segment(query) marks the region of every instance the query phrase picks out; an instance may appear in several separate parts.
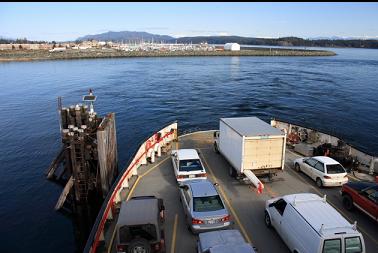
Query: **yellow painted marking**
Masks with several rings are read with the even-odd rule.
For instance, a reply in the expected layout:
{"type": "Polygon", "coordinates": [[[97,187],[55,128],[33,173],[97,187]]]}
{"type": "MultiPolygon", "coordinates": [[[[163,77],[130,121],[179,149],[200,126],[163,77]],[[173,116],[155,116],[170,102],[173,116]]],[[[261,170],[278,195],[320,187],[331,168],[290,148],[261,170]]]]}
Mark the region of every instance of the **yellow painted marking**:
{"type": "MultiPolygon", "coordinates": [[[[332,202],[328,201],[326,202],[328,203],[334,207],[338,212],[343,214],[343,215],[349,222],[353,223],[355,221],[351,219],[350,219],[347,214],[340,209],[335,206],[332,202]]],[[[374,236],[370,234],[366,231],[360,226],[359,227],[357,223],[357,225],[359,230],[370,238],[374,243],[378,245],[378,241],[374,236]]],[[[318,190],[318,189],[311,185],[309,186],[312,188],[321,196],[324,196],[324,194],[318,190]]],[[[309,185],[302,177],[296,174],[295,174],[301,181],[308,185],[309,185]]]]}
{"type": "MultiPolygon", "coordinates": [[[[244,236],[248,243],[252,243],[252,242],[246,230],[240,221],[240,220],[236,212],[229,201],[227,196],[220,185],[218,185],[219,191],[223,198],[233,215],[240,228],[241,229],[244,236]]],[[[216,181],[217,177],[216,179],[215,175],[206,160],[204,156],[202,155],[203,160],[206,166],[209,170],[210,174],[213,179],[213,181],[216,181]]]]}
{"type": "Polygon", "coordinates": [[[116,229],[114,229],[111,239],[110,244],[109,243],[110,247],[108,249],[107,253],[110,253],[112,249],[113,243],[115,236],[116,233],[116,229]]]}
{"type": "Polygon", "coordinates": [[[175,252],[176,235],[178,220],[178,214],[175,214],[175,217],[174,224],[172,237],[171,248],[170,252],[173,253],[175,252]]]}
{"type": "Polygon", "coordinates": [[[161,164],[169,158],[169,156],[168,156],[154,166],[138,177],[130,190],[129,194],[128,192],[127,200],[129,200],[131,198],[132,194],[140,180],[140,179],[150,173],[150,172],[161,164]]]}
{"type": "MultiPolygon", "coordinates": [[[[132,194],[140,180],[143,177],[150,173],[150,172],[161,164],[169,158],[169,156],[168,156],[162,160],[151,168],[137,178],[135,182],[129,192],[126,200],[129,200],[131,198],[132,194]]],[[[116,232],[116,229],[114,229],[109,245],[110,245],[107,252],[110,253],[112,249],[113,244],[116,232]]]]}

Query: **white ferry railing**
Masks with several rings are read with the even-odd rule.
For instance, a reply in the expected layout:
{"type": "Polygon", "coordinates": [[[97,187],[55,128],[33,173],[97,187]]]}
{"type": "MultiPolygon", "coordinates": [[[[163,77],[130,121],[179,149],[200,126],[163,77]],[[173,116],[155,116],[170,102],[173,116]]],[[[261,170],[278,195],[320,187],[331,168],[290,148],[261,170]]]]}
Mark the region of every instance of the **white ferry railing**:
{"type": "Polygon", "coordinates": [[[129,178],[138,174],[138,168],[142,165],[147,163],[147,159],[150,158],[151,163],[155,162],[155,154],[160,157],[161,153],[161,148],[167,145],[173,140],[177,139],[177,122],[174,122],[149,137],[145,142],[141,144],[127,168],[117,180],[113,189],[105,200],[103,206],[100,211],[83,252],[93,253],[97,252],[99,242],[105,240],[104,229],[106,221],[113,218],[115,211],[115,204],[122,202],[121,193],[122,190],[129,188],[129,178]]]}

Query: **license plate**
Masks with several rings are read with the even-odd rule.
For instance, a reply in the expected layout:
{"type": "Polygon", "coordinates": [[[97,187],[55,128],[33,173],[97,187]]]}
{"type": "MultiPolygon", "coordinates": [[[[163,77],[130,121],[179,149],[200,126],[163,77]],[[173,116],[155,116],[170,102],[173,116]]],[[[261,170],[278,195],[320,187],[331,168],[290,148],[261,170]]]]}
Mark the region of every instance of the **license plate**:
{"type": "Polygon", "coordinates": [[[208,220],[207,223],[210,224],[215,224],[216,222],[216,220],[208,220]]]}
{"type": "Polygon", "coordinates": [[[195,178],[195,175],[189,175],[189,178],[195,178]]]}

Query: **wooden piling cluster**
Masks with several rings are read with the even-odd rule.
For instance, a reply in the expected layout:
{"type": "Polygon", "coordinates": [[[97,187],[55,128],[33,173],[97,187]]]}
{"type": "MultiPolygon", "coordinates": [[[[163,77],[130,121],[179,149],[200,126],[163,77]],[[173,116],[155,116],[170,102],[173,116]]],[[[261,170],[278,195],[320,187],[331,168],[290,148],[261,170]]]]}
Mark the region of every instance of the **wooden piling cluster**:
{"type": "Polygon", "coordinates": [[[60,117],[61,136],[63,146],[57,156],[51,164],[47,172],[47,179],[63,180],[65,187],[56,205],[55,209],[59,209],[63,207],[68,195],[72,195],[73,204],[89,204],[91,199],[96,198],[105,198],[115,179],[118,173],[117,145],[116,138],[115,117],[115,113],[110,113],[103,118],[97,116],[96,112],[90,111],[87,105],[77,104],[76,106],[64,107],[59,107],[60,117]]]}

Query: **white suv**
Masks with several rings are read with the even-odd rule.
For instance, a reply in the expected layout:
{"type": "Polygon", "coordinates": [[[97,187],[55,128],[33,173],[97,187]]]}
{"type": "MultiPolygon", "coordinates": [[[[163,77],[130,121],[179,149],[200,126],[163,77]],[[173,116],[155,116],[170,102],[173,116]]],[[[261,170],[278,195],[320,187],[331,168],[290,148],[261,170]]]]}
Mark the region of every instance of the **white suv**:
{"type": "Polygon", "coordinates": [[[195,149],[179,149],[177,150],[173,150],[171,154],[174,172],[178,183],[180,184],[181,182],[192,179],[207,179],[206,171],[198,154],[195,149]]]}
{"type": "Polygon", "coordinates": [[[341,164],[335,160],[329,157],[323,156],[317,156],[313,157],[309,157],[299,158],[294,161],[294,166],[295,170],[299,172],[301,171],[306,174],[313,179],[316,183],[318,187],[327,186],[340,186],[348,182],[347,172],[341,164]]]}

